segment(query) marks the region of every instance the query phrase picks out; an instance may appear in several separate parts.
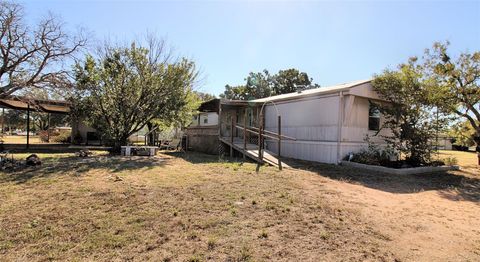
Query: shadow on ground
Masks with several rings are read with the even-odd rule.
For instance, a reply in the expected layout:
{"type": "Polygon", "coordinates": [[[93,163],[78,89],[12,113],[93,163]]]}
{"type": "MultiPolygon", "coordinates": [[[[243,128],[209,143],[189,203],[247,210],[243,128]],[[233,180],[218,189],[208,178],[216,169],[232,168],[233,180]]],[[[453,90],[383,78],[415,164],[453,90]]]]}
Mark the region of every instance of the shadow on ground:
{"type": "Polygon", "coordinates": [[[177,158],[181,158],[186,161],[193,164],[206,164],[210,163],[233,162],[251,162],[253,163],[254,162],[248,159],[244,161],[242,157],[239,158],[221,157],[217,155],[211,155],[203,153],[195,152],[190,152],[168,151],[164,151],[163,154],[173,157],[177,158]]]}
{"type": "Polygon", "coordinates": [[[158,157],[139,157],[103,156],[95,156],[84,158],[73,156],[72,157],[54,158],[51,159],[47,158],[43,159],[44,163],[40,166],[34,167],[21,167],[11,172],[7,172],[0,176],[0,182],[9,182],[24,183],[32,179],[64,175],[69,174],[79,175],[93,170],[100,171],[105,171],[113,173],[136,170],[145,168],[150,169],[155,167],[162,166],[166,163],[166,160],[158,157]]]}
{"type": "Polygon", "coordinates": [[[341,181],[356,184],[383,191],[392,193],[407,194],[433,190],[439,191],[439,195],[448,199],[457,201],[462,200],[470,201],[480,203],[480,176],[467,171],[458,171],[440,172],[410,175],[396,175],[353,168],[349,167],[315,163],[300,161],[286,161],[293,167],[314,172],[322,176],[341,181]]]}

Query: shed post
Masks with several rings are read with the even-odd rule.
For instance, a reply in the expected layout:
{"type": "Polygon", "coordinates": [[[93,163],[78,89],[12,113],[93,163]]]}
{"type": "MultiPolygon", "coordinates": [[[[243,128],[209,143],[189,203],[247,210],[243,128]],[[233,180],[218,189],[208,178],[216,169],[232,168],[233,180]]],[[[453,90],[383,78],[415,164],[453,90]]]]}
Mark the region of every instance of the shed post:
{"type": "Polygon", "coordinates": [[[29,143],[30,127],[30,105],[31,104],[27,103],[27,128],[26,126],[27,130],[27,137],[26,148],[29,149],[29,143]]]}
{"type": "Polygon", "coordinates": [[[281,117],[279,114],[278,119],[278,162],[279,170],[282,170],[281,155],[281,117]]]}

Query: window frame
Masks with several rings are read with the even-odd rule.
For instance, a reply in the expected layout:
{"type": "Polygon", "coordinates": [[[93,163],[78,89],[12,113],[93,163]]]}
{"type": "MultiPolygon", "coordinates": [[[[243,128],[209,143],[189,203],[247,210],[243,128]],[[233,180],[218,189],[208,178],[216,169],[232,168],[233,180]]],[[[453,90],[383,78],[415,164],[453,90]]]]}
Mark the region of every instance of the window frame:
{"type": "Polygon", "coordinates": [[[376,132],[380,131],[381,127],[381,113],[377,106],[373,105],[375,104],[370,103],[369,105],[368,120],[368,130],[371,131],[376,131],[376,132]],[[374,123],[374,122],[371,120],[373,120],[375,121],[375,126],[374,127],[372,123],[374,123]]]}

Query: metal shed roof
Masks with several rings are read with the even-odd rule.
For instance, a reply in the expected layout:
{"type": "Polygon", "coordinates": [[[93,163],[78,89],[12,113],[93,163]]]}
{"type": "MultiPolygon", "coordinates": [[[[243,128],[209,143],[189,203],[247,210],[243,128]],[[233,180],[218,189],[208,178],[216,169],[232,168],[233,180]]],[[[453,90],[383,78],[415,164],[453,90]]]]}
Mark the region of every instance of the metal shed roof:
{"type": "Polygon", "coordinates": [[[37,99],[33,99],[25,97],[13,96],[6,97],[0,98],[0,107],[8,108],[18,110],[26,110],[43,112],[54,113],[66,114],[70,112],[70,108],[71,104],[67,101],[47,100],[37,99]]]}
{"type": "Polygon", "coordinates": [[[332,86],[303,90],[303,91],[284,94],[269,97],[258,99],[252,100],[251,102],[261,103],[266,102],[272,101],[287,100],[292,100],[311,96],[324,95],[322,94],[336,93],[342,91],[344,91],[356,86],[370,82],[372,80],[363,80],[347,83],[332,86]]]}

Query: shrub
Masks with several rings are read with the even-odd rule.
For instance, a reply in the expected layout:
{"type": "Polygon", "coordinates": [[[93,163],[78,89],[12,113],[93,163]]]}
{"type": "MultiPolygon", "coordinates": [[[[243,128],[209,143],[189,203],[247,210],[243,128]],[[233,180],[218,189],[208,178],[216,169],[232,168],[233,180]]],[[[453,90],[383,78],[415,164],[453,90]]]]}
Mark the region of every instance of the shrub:
{"type": "Polygon", "coordinates": [[[394,154],[390,148],[382,149],[376,145],[371,142],[368,136],[364,139],[368,144],[367,148],[363,149],[356,153],[351,153],[344,158],[347,160],[354,162],[371,165],[384,165],[387,163],[391,162],[390,159],[394,154]]]}
{"type": "Polygon", "coordinates": [[[48,132],[50,132],[50,142],[62,143],[70,143],[71,131],[67,130],[63,130],[59,131],[53,130],[45,131],[47,130],[43,130],[39,132],[40,141],[45,142],[49,142],[48,140],[49,136],[48,137],[48,132]]]}
{"type": "MultiPolygon", "coordinates": [[[[39,137],[42,142],[48,142],[48,132],[47,130],[43,130],[38,132],[39,137]]],[[[54,136],[54,132],[52,129],[50,132],[50,138],[53,134],[54,136]]],[[[58,133],[57,134],[58,136],[58,133]]]]}
{"type": "Polygon", "coordinates": [[[52,137],[51,135],[51,141],[61,143],[70,143],[71,137],[71,131],[63,130],[61,131],[60,131],[58,135],[52,137]]]}
{"type": "Polygon", "coordinates": [[[450,166],[457,165],[458,163],[458,162],[457,158],[453,157],[446,157],[448,158],[444,158],[443,161],[445,164],[446,165],[450,166]]]}

